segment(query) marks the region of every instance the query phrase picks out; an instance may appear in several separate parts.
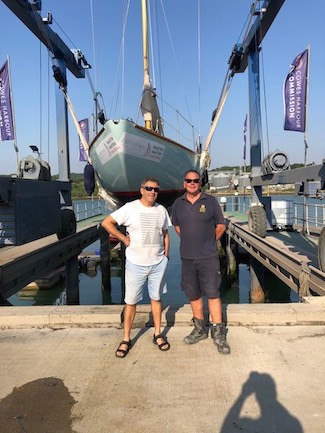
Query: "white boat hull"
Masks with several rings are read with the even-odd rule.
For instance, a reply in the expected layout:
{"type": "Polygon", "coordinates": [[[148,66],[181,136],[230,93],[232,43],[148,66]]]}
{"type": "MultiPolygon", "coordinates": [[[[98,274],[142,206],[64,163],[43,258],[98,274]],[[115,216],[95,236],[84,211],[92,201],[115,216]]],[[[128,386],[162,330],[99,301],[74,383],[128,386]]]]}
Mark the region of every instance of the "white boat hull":
{"type": "Polygon", "coordinates": [[[89,152],[92,164],[103,188],[122,203],[133,199],[139,196],[139,189],[142,180],[147,177],[156,177],[160,184],[159,202],[169,207],[176,197],[183,192],[183,178],[186,171],[190,169],[199,169],[200,155],[173,141],[145,129],[128,120],[122,120],[116,121],[110,120],[105,123],[103,130],[95,138],[90,146],[89,152]]]}

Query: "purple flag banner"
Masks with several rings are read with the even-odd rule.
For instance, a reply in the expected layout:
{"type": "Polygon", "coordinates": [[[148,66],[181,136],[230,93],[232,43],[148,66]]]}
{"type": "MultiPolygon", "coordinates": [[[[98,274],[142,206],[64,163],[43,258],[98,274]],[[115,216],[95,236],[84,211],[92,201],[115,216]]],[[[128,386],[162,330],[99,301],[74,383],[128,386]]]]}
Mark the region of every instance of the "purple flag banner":
{"type": "Polygon", "coordinates": [[[307,75],[308,67],[308,51],[307,49],[297,56],[292,63],[290,71],[286,78],[284,85],[284,109],[285,113],[284,130],[303,132],[305,132],[306,114],[307,75]]]}
{"type": "Polygon", "coordinates": [[[247,113],[245,118],[243,132],[244,141],[243,156],[243,160],[246,161],[246,140],[247,124],[247,113]]]}
{"type": "Polygon", "coordinates": [[[7,60],[0,70],[0,132],[1,140],[14,140],[15,137],[14,130],[11,99],[10,89],[9,72],[8,62],[7,60]]]}
{"type": "MultiPolygon", "coordinates": [[[[87,118],[82,120],[81,120],[78,122],[83,135],[87,143],[89,142],[89,122],[87,118]]],[[[88,160],[87,155],[79,135],[79,161],[86,161],[88,160]]]]}

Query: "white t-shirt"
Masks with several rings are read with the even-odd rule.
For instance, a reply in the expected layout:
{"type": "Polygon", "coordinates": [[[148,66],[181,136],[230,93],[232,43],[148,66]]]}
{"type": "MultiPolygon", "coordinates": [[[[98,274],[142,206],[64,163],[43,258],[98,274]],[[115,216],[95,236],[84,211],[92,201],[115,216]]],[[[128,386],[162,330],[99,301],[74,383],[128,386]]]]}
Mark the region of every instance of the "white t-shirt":
{"type": "Polygon", "coordinates": [[[111,213],[112,218],[116,221],[118,225],[125,225],[130,238],[130,245],[126,249],[126,258],[132,263],[137,265],[150,266],[158,263],[162,260],[164,253],[164,243],[163,230],[166,230],[172,225],[167,211],[163,206],[157,203],[151,207],[144,206],[139,199],[131,202],[127,203],[117,210],[111,213]]]}

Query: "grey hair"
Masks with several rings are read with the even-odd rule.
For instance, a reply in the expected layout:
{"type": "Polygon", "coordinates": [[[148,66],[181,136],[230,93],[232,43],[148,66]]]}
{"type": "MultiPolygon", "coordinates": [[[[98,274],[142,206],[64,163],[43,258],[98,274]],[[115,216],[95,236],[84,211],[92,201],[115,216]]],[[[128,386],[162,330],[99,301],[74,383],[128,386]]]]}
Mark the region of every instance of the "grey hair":
{"type": "Polygon", "coordinates": [[[141,188],[143,188],[147,182],[151,182],[156,183],[159,187],[160,185],[158,179],[154,177],[146,177],[146,178],[142,180],[141,184],[141,188]]]}

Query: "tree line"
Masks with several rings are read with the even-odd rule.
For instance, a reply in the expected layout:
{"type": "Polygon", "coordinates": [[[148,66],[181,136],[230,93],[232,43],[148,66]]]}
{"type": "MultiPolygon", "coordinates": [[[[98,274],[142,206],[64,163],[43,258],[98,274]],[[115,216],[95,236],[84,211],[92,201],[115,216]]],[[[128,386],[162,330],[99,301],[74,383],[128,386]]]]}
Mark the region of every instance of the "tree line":
{"type": "MultiPolygon", "coordinates": [[[[84,177],[83,173],[71,173],[71,177],[72,195],[73,198],[84,198],[88,196],[85,190],[84,183],[84,177]]],[[[242,167],[240,166],[221,166],[214,169],[210,171],[234,171],[238,173],[241,171],[242,167]]],[[[302,167],[305,165],[301,163],[295,163],[290,165],[291,169],[302,167]]],[[[96,184],[95,189],[93,194],[94,196],[98,195],[98,188],[96,184]]],[[[249,166],[246,166],[246,172],[249,172],[251,168],[250,164],[249,166]]],[[[58,180],[58,175],[52,176],[52,180],[58,180]]]]}
{"type": "MultiPolygon", "coordinates": [[[[210,171],[234,171],[237,173],[239,173],[241,171],[243,171],[243,166],[220,166],[222,167],[217,167],[213,169],[209,170],[210,171]]],[[[295,164],[290,164],[290,168],[293,169],[297,168],[304,167],[304,164],[302,163],[293,163],[295,164]]],[[[246,172],[250,172],[251,170],[251,166],[249,165],[247,165],[245,170],[246,172]]],[[[312,165],[315,163],[310,163],[312,164],[308,164],[308,165],[312,165]]]]}

